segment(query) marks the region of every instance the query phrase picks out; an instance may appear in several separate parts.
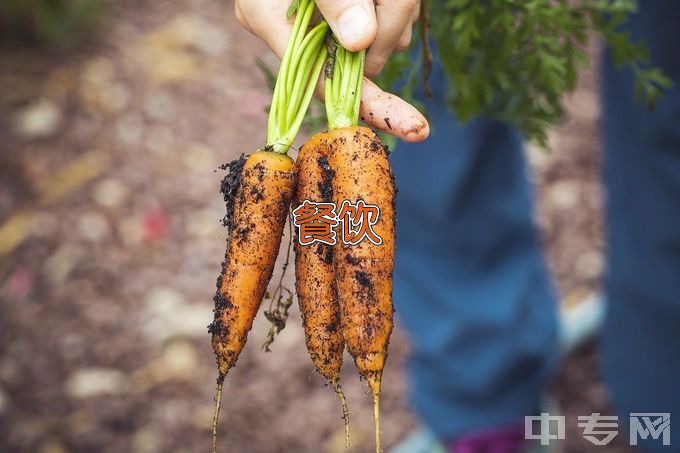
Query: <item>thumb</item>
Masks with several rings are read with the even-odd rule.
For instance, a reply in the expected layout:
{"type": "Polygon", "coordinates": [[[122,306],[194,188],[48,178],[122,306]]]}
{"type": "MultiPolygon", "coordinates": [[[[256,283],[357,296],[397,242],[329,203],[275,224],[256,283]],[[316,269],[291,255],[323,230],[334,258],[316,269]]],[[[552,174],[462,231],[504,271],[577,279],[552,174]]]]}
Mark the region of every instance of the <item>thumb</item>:
{"type": "Polygon", "coordinates": [[[342,46],[348,50],[353,51],[357,51],[365,49],[371,45],[376,38],[377,30],[377,23],[374,2],[371,0],[317,0],[317,5],[319,9],[342,46]]]}

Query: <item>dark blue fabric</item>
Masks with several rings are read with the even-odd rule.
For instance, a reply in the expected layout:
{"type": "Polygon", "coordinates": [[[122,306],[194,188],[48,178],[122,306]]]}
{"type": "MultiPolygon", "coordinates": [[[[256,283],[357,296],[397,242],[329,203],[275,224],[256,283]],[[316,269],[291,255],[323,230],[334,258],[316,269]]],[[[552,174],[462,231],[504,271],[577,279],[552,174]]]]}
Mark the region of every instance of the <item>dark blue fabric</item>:
{"type": "Polygon", "coordinates": [[[536,411],[542,387],[549,375],[557,356],[555,340],[556,328],[553,293],[541,255],[533,220],[531,187],[519,137],[513,129],[499,122],[480,119],[461,127],[443,104],[445,84],[439,68],[435,67],[432,79],[434,101],[423,100],[430,115],[432,130],[430,138],[423,144],[399,144],[391,157],[397,183],[397,242],[394,289],[394,299],[398,318],[408,331],[412,346],[409,368],[412,405],[426,424],[441,438],[452,439],[471,430],[519,421],[536,411]]]}
{"type": "MultiPolygon", "coordinates": [[[[608,61],[604,68],[604,89],[605,179],[608,196],[607,210],[609,254],[606,287],[610,301],[603,341],[603,362],[606,381],[613,394],[622,422],[627,422],[629,412],[671,412],[671,424],[680,417],[680,46],[680,3],[672,0],[644,0],[629,27],[634,37],[644,37],[652,53],[652,64],[662,67],[676,83],[652,113],[635,101],[632,71],[617,72],[608,61]]],[[[663,448],[661,441],[649,438],[641,443],[647,451],[680,451],[680,440],[675,434],[670,447],[663,448]]]]}
{"type": "MultiPolygon", "coordinates": [[[[451,439],[475,429],[511,422],[535,411],[541,389],[556,360],[553,295],[538,246],[532,218],[531,193],[518,137],[507,125],[482,119],[461,127],[443,105],[444,83],[438,67],[433,74],[434,101],[425,101],[434,130],[425,144],[400,144],[392,157],[398,188],[398,229],[395,277],[395,303],[400,320],[408,329],[413,348],[409,366],[412,404],[423,420],[440,438],[451,439]]],[[[630,70],[616,71],[608,60],[604,63],[604,90],[605,180],[607,192],[608,247],[606,288],[610,305],[603,339],[603,362],[605,377],[621,416],[620,436],[627,437],[626,423],[630,412],[668,412],[680,415],[680,25],[680,3],[669,0],[644,0],[629,26],[634,37],[644,36],[652,52],[652,63],[662,67],[676,82],[653,113],[635,101],[633,78],[630,70]]],[[[649,451],[680,451],[677,443],[663,449],[661,441],[650,438],[639,442],[649,451]]]]}

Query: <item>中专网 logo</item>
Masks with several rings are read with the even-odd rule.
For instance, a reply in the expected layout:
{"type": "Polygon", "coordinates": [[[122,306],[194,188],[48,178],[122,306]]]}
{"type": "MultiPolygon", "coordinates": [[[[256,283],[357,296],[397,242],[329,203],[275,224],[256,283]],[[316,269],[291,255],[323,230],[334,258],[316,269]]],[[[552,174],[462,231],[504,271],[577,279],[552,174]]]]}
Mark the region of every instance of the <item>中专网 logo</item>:
{"type": "MultiPolygon", "coordinates": [[[[631,413],[629,421],[629,443],[634,446],[638,445],[638,441],[647,439],[660,441],[665,446],[670,446],[670,413],[631,413]]],[[[525,440],[539,440],[542,446],[549,445],[552,440],[565,440],[565,416],[559,416],[542,413],[538,416],[525,416],[525,440]]],[[[585,416],[578,416],[578,427],[583,429],[582,433],[583,437],[594,445],[601,446],[609,444],[618,434],[618,416],[604,416],[599,413],[593,413],[585,416]]]]}

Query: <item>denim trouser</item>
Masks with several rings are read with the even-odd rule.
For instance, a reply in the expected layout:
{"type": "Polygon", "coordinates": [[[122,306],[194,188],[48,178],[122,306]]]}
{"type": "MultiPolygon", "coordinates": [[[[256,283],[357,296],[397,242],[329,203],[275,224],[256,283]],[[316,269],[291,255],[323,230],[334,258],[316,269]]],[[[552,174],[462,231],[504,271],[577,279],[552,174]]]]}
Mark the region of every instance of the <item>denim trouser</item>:
{"type": "MultiPolygon", "coordinates": [[[[604,68],[604,90],[605,180],[607,191],[607,235],[608,247],[606,288],[610,302],[603,337],[602,361],[605,378],[619,413],[621,425],[626,426],[630,412],[671,412],[671,420],[680,420],[680,2],[669,0],[641,0],[639,14],[629,26],[634,37],[643,37],[651,51],[651,62],[663,68],[675,84],[652,113],[635,101],[633,77],[630,71],[617,72],[609,63],[604,68]]],[[[648,451],[680,451],[680,438],[675,434],[670,447],[663,449],[661,441],[650,438],[639,443],[648,451]]]]}
{"type": "MultiPolygon", "coordinates": [[[[443,104],[446,87],[439,67],[435,67],[431,80],[433,100],[421,99],[429,112],[433,130],[429,139],[423,144],[400,144],[391,157],[396,176],[398,225],[394,300],[399,318],[408,331],[412,346],[409,368],[411,403],[426,425],[442,438],[451,439],[472,430],[517,422],[537,411],[541,391],[557,361],[555,306],[554,296],[540,249],[533,219],[532,195],[520,139],[510,126],[481,118],[461,127],[443,104]]],[[[680,413],[680,88],[670,90],[652,113],[635,101],[631,72],[616,72],[607,61],[604,71],[607,213],[608,226],[607,287],[610,309],[604,336],[604,369],[625,426],[628,411],[680,413]]],[[[680,4],[671,0],[644,0],[630,27],[635,37],[643,33],[653,51],[653,64],[660,66],[680,85],[680,4]]]]}

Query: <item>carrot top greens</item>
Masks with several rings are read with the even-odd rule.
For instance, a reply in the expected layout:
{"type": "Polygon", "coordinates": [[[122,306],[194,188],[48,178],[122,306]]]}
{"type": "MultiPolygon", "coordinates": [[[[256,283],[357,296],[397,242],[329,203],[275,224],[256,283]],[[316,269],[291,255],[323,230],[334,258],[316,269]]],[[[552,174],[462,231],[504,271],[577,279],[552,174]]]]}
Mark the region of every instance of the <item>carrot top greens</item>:
{"type": "Polygon", "coordinates": [[[328,44],[329,56],[325,72],[325,105],[329,131],[343,127],[354,126],[358,125],[365,55],[365,51],[355,52],[348,51],[341,46],[331,37],[328,44]]]}
{"type": "Polygon", "coordinates": [[[302,123],[313,94],[320,71],[324,64],[327,54],[324,42],[328,29],[328,25],[323,19],[308,31],[315,7],[315,0],[301,0],[294,2],[295,8],[289,9],[289,16],[296,15],[292,30],[285,53],[282,59],[275,85],[269,116],[266,149],[283,154],[286,154],[293,142],[302,123]]]}

